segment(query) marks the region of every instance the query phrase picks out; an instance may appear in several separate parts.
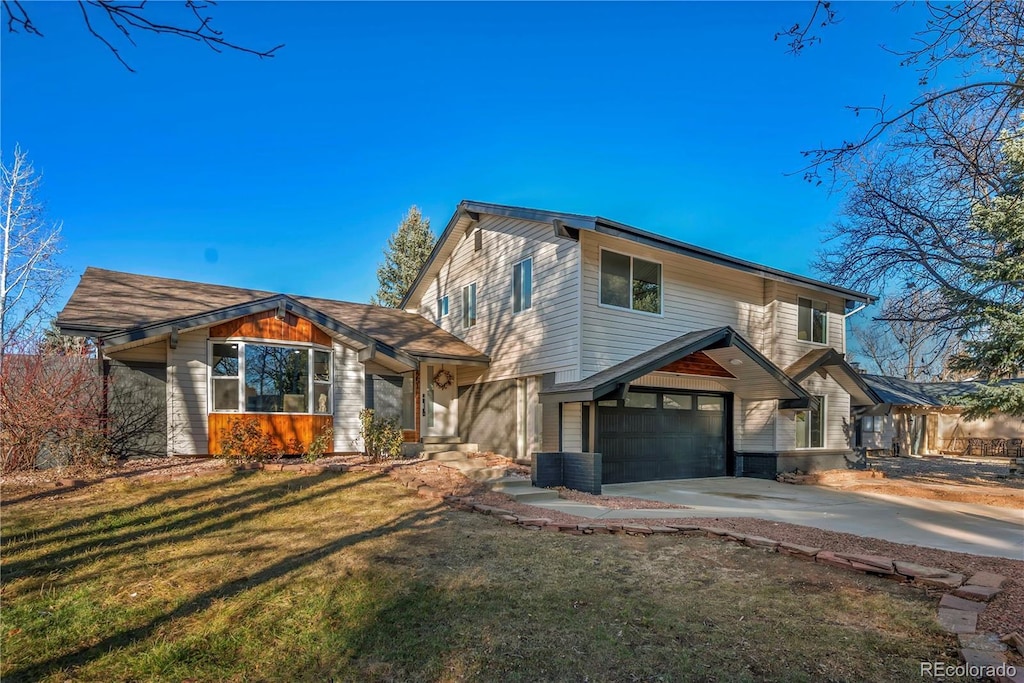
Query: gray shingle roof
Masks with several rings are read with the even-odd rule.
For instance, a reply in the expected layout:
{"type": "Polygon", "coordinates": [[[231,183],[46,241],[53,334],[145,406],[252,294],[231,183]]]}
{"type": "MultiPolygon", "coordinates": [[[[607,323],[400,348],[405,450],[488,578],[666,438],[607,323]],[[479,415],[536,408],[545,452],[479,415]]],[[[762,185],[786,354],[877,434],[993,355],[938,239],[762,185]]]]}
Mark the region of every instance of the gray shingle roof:
{"type": "MultiPolygon", "coordinates": [[[[984,383],[971,381],[959,382],[916,382],[899,378],[880,375],[862,375],[864,380],[884,402],[895,405],[930,406],[945,406],[944,398],[969,395],[976,392],[984,383]]],[[[1024,378],[1014,380],[1004,380],[998,384],[1009,384],[1024,383],[1024,378]]]]}
{"type": "MultiPolygon", "coordinates": [[[[189,317],[274,296],[280,293],[127,273],[88,267],[57,321],[62,329],[95,331],[99,335],[129,330],[189,317]]],[[[304,296],[288,295],[294,300],[365,334],[382,343],[414,356],[439,356],[479,361],[489,360],[486,355],[417,314],[370,305],[304,296]]]]}

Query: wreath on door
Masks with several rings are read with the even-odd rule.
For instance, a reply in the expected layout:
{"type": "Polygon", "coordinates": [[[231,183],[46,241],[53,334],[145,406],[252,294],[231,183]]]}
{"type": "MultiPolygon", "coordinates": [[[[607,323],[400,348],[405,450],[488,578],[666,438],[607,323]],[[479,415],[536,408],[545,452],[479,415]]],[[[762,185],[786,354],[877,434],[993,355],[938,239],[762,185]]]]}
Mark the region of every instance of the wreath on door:
{"type": "Polygon", "coordinates": [[[445,389],[452,385],[454,378],[453,374],[449,371],[443,368],[435,374],[433,378],[433,383],[440,389],[445,389]]]}

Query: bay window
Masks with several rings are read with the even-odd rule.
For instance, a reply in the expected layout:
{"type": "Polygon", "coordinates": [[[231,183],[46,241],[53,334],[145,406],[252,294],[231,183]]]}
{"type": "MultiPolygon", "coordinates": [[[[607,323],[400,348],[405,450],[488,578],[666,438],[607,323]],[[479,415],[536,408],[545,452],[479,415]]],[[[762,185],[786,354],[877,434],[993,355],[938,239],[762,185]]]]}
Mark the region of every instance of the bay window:
{"type": "Polygon", "coordinates": [[[328,350],[305,346],[246,341],[225,341],[210,343],[210,365],[209,378],[212,412],[317,414],[332,414],[332,353],[328,350]]]}

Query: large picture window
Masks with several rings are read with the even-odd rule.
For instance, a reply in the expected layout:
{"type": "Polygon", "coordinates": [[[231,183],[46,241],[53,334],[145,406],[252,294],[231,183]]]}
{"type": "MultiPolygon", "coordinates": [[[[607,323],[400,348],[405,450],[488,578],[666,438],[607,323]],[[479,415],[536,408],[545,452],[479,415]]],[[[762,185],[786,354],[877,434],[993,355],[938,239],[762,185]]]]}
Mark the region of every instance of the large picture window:
{"type": "Polygon", "coordinates": [[[824,448],[826,396],[817,396],[819,410],[805,410],[796,412],[796,448],[824,448]]]}
{"type": "Polygon", "coordinates": [[[215,412],[328,414],[332,412],[332,388],[331,351],[280,344],[237,341],[213,342],[210,347],[210,379],[211,409],[215,412]]]}
{"type": "Polygon", "coordinates": [[[804,298],[798,298],[798,338],[801,340],[814,342],[823,344],[827,343],[827,303],[804,298]]]}
{"type": "Polygon", "coordinates": [[[662,266],[658,263],[605,250],[601,251],[600,300],[602,304],[644,312],[658,314],[662,313],[662,266]]]}

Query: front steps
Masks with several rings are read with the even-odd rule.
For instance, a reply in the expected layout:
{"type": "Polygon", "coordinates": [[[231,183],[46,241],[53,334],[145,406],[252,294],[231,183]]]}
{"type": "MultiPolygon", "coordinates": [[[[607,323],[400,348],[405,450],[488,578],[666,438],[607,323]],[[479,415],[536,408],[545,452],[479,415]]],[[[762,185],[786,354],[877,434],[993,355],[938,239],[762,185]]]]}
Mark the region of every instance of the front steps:
{"type": "Polygon", "coordinates": [[[529,479],[506,476],[491,483],[491,490],[510,496],[514,501],[525,503],[558,501],[559,497],[556,491],[534,487],[529,479]]]}
{"type": "Polygon", "coordinates": [[[425,454],[449,452],[473,453],[479,451],[479,445],[475,443],[463,443],[456,437],[426,437],[420,442],[402,444],[402,457],[407,458],[413,458],[425,454]]]}

